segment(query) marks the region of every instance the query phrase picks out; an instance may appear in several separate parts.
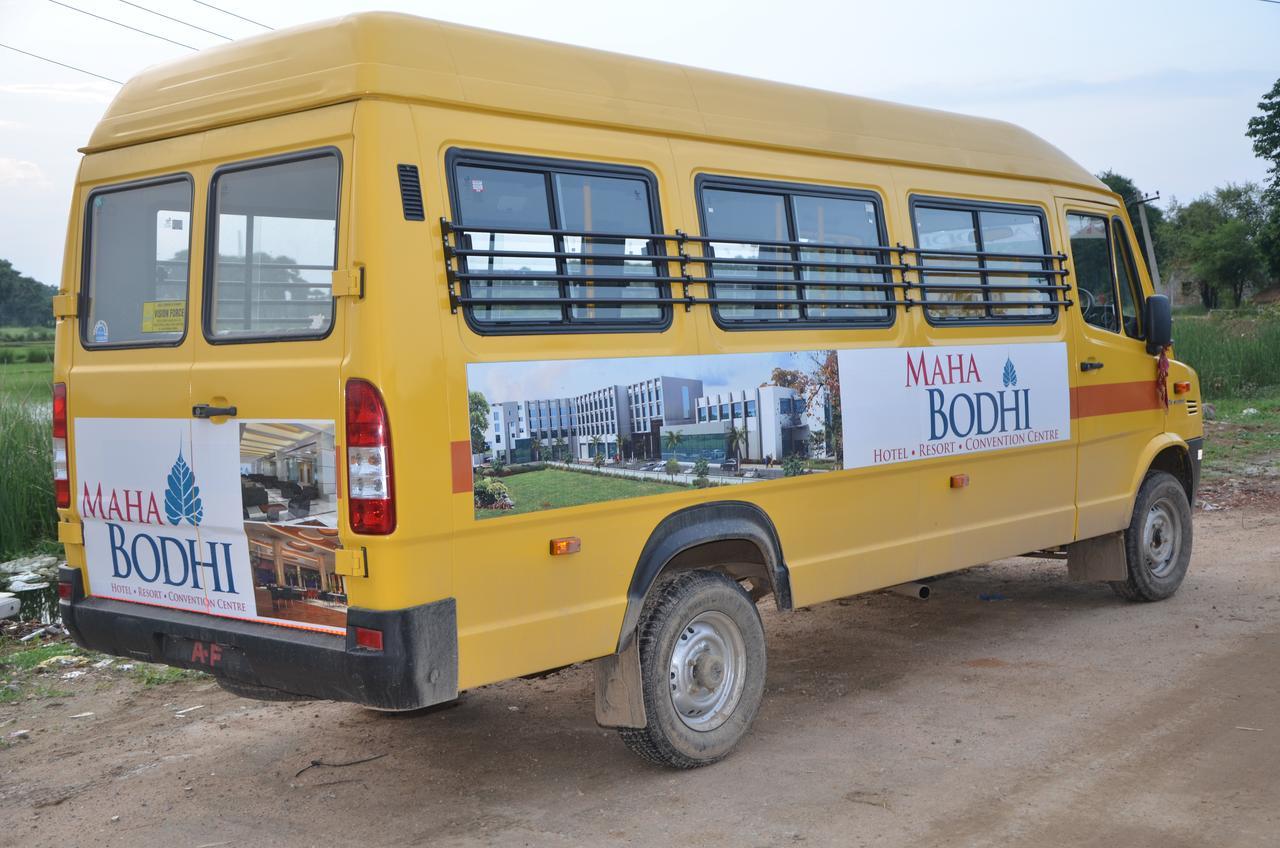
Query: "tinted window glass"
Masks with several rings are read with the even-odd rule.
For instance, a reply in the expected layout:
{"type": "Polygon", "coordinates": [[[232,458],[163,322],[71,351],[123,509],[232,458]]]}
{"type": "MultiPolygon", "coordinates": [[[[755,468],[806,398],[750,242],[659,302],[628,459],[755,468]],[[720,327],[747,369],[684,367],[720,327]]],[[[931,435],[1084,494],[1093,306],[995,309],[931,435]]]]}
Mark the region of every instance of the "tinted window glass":
{"type": "Polygon", "coordinates": [[[1128,239],[1124,229],[1116,220],[1113,225],[1118,287],[1120,301],[1121,319],[1125,334],[1132,338],[1139,339],[1143,337],[1140,316],[1137,304],[1142,301],[1138,280],[1128,239]]]}
{"type": "Polygon", "coordinates": [[[709,254],[719,259],[743,259],[743,263],[718,261],[710,268],[716,298],[749,301],[776,301],[756,305],[716,304],[716,316],[725,323],[800,320],[809,321],[884,321],[891,318],[886,290],[857,283],[881,284],[887,280],[883,270],[859,270],[856,266],[886,263],[883,252],[874,249],[881,243],[877,204],[868,199],[827,196],[783,189],[777,191],[704,188],[700,196],[709,254]],[[800,242],[795,247],[771,245],[764,242],[800,242]],[[815,305],[811,301],[833,301],[840,305],[815,305]]]}
{"type": "MultiPolygon", "coordinates": [[[[576,174],[556,174],[555,179],[562,229],[590,232],[645,234],[651,230],[648,188],[643,180],[576,174]]],[[[570,281],[569,288],[570,297],[604,296],[638,300],[655,300],[661,295],[657,282],[642,279],[657,276],[657,267],[650,261],[607,258],[650,253],[651,241],[637,238],[565,236],[564,252],[582,255],[566,259],[566,273],[586,279],[581,283],[570,281]]],[[[650,305],[572,306],[574,319],[631,319],[654,320],[661,318],[660,306],[650,305]]]]}
{"type": "MultiPolygon", "coordinates": [[[[975,215],[971,210],[955,210],[920,207],[915,210],[918,246],[923,250],[958,251],[976,252],[978,248],[975,215]]],[[[928,306],[929,317],[944,319],[981,318],[987,313],[981,305],[968,306],[928,306]]],[[[980,291],[949,291],[927,290],[924,297],[927,302],[961,303],[983,299],[980,291]]],[[[950,285],[969,286],[977,282],[978,276],[971,274],[951,274],[932,272],[924,275],[924,282],[930,285],[950,285]]],[[[933,267],[979,268],[977,258],[940,256],[922,257],[922,261],[933,267]]]]}
{"type": "Polygon", "coordinates": [[[668,287],[656,278],[666,273],[664,262],[629,257],[661,254],[662,245],[644,237],[656,229],[649,183],[644,179],[530,165],[514,168],[460,163],[453,170],[462,248],[522,254],[517,256],[466,256],[461,268],[472,276],[463,281],[469,297],[524,301],[529,303],[469,304],[467,310],[474,323],[498,325],[609,324],[661,324],[668,310],[653,302],[663,297],[668,287]],[[599,232],[602,236],[490,232],[484,227],[599,232]],[[632,303],[565,303],[569,300],[593,298],[636,301],[632,303]]]}
{"type": "Polygon", "coordinates": [[[928,317],[933,320],[1007,320],[1052,318],[1054,307],[1028,304],[1046,303],[1054,299],[1050,291],[1014,290],[1016,286],[1047,286],[1051,276],[1025,273],[1046,268],[1044,259],[1003,258],[998,254],[1043,256],[1049,252],[1042,219],[1038,214],[1013,210],[978,208],[955,208],[920,204],[913,209],[921,263],[933,269],[923,275],[928,317]],[[956,251],[979,254],[973,257],[946,255],[956,251]],[[965,273],[947,273],[948,268],[973,270],[965,273]],[[941,302],[947,306],[932,305],[941,302]]]}
{"type": "MultiPolygon", "coordinates": [[[[746,243],[712,241],[708,247],[715,257],[748,260],[742,263],[728,262],[715,265],[712,272],[713,277],[762,281],[742,283],[715,282],[716,297],[744,301],[760,300],[788,301],[797,299],[795,276],[791,269],[768,264],[770,260],[791,259],[790,248],[750,243],[754,240],[766,241],[790,241],[785,199],[782,195],[706,188],[702,194],[706,237],[741,240],[746,243]],[[766,260],[766,265],[751,264],[749,260],[766,260]]],[[[754,306],[722,305],[717,307],[719,317],[729,321],[755,321],[799,318],[799,308],[783,303],[754,306]]]]}
{"type": "Polygon", "coordinates": [[[328,334],[333,314],[332,273],[336,266],[339,165],[336,155],[328,154],[313,158],[218,173],[213,182],[216,257],[212,258],[207,322],[209,334],[214,340],[313,338],[328,334]]]}
{"type": "Polygon", "coordinates": [[[146,186],[95,193],[89,203],[85,269],[86,273],[87,310],[82,321],[82,340],[87,347],[126,345],[174,344],[185,334],[189,274],[191,183],[184,179],[146,186]]]}
{"type": "MultiPolygon", "coordinates": [[[[799,248],[799,258],[805,262],[824,263],[820,265],[805,265],[800,268],[802,280],[839,283],[843,285],[804,285],[804,300],[865,301],[885,301],[885,290],[848,285],[857,282],[878,283],[885,281],[883,271],[858,271],[856,266],[880,263],[879,254],[872,252],[847,250],[839,248],[874,247],[880,243],[876,206],[871,201],[796,195],[794,202],[797,241],[841,246],[837,248],[799,248]]],[[[883,305],[873,306],[807,306],[809,318],[853,318],[883,320],[889,316],[889,308],[883,305]]]]}
{"type": "MultiPolygon", "coordinates": [[[[536,301],[559,298],[560,287],[556,280],[520,279],[532,275],[557,273],[557,262],[553,256],[539,257],[531,254],[555,252],[553,236],[519,233],[497,233],[481,230],[467,230],[465,246],[485,250],[518,252],[526,255],[515,257],[466,257],[464,267],[470,272],[495,275],[494,279],[473,279],[469,281],[469,295],[478,298],[529,299],[531,304],[474,305],[471,316],[478,322],[518,321],[559,321],[563,312],[559,304],[536,305],[536,301]]],[[[541,173],[505,170],[464,165],[456,169],[457,191],[461,220],[469,226],[510,228],[551,229],[551,212],[546,175],[541,173]]]]}
{"type": "Polygon", "coordinates": [[[1100,216],[1073,214],[1066,215],[1077,290],[1084,319],[1090,324],[1112,332],[1119,332],[1119,319],[1115,301],[1115,290],[1106,219],[1100,216]]]}
{"type": "MultiPolygon", "coordinates": [[[[1041,220],[1036,214],[985,210],[979,210],[982,250],[987,253],[1033,255],[1046,253],[1041,220]]],[[[1002,291],[998,290],[989,291],[989,299],[1013,303],[1036,303],[1050,300],[1049,291],[1002,291]]],[[[1051,306],[991,306],[991,314],[996,317],[1043,317],[1051,314],[1051,306]]],[[[1004,270],[1042,270],[1045,264],[1039,260],[1007,260],[988,256],[984,262],[984,268],[1004,270]]],[[[1019,285],[1049,285],[1048,276],[990,274],[985,276],[990,287],[1013,283],[1019,285]]]]}

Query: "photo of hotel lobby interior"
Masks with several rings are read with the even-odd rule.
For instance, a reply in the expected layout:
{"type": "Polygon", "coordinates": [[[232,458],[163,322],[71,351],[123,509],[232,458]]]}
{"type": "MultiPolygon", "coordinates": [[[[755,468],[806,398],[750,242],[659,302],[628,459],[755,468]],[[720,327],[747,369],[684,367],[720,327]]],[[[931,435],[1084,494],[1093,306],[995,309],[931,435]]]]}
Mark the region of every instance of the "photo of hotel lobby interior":
{"type": "Polygon", "coordinates": [[[336,466],[333,424],[314,425],[305,422],[271,421],[240,424],[240,463],[243,515],[245,521],[337,527],[336,466]]]}
{"type": "Polygon", "coordinates": [[[337,529],[251,523],[245,524],[253,573],[257,615],[294,622],[341,628],[345,628],[347,599],[343,578],[335,573],[335,550],[338,546],[337,529]]]}

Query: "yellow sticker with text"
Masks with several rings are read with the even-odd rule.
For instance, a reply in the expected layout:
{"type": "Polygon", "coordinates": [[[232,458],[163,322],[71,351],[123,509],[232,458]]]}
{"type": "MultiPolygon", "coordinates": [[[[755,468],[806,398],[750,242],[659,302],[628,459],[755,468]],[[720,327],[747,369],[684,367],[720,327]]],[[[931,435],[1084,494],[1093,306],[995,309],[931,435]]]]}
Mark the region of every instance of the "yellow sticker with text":
{"type": "Polygon", "coordinates": [[[158,333],[183,332],[185,325],[185,301],[178,300],[144,302],[142,306],[142,333],[158,333]]]}

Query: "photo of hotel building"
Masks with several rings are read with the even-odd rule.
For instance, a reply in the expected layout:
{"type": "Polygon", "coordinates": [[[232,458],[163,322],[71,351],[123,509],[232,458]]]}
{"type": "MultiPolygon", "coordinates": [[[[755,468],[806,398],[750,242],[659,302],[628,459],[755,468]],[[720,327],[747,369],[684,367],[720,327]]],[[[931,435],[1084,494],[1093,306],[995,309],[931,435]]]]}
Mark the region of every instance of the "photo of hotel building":
{"type": "Polygon", "coordinates": [[[660,375],[626,385],[605,386],[573,397],[491,402],[490,421],[485,437],[493,457],[507,463],[574,459],[588,462],[597,454],[609,459],[638,460],[675,458],[684,463],[703,458],[716,466],[731,456],[741,461],[781,460],[785,456],[823,451],[810,445],[812,432],[825,429],[825,410],[818,419],[806,413],[805,400],[793,389],[771,385],[706,395],[702,380],[660,375]],[[679,433],[672,448],[669,432],[679,433]],[[736,430],[738,439],[729,438],[736,430]]]}

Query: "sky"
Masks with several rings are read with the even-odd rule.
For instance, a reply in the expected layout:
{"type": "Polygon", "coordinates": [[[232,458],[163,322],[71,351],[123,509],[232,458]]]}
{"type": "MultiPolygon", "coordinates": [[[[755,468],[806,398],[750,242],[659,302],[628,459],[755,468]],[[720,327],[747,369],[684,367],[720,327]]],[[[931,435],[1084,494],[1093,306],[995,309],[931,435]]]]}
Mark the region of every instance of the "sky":
{"type": "Polygon", "coordinates": [[[813,371],[813,351],[686,356],[640,357],[593,360],[591,369],[582,369],[580,360],[486,363],[468,364],[468,390],[482,392],[490,403],[572,397],[613,385],[628,385],[659,376],[671,376],[702,380],[705,395],[756,388],[769,381],[775,367],[807,371],[813,371]]]}
{"type": "MultiPolygon", "coordinates": [[[[359,10],[384,9],[738,74],[1010,121],[1045,137],[1094,173],[1108,168],[1132,177],[1143,191],[1184,202],[1227,182],[1262,181],[1267,165],[1254,157],[1244,130],[1261,97],[1280,76],[1280,3],[1269,0],[1075,0],[1069,2],[879,1],[646,0],[643,4],[587,0],[479,0],[469,3],[326,0],[295,2],[210,0],[216,8],[191,0],[0,0],[0,42],[121,81],[148,66],[189,55],[192,50],[82,13],[89,12],[198,49],[266,31],[228,11],[276,29],[359,10]],[[201,30],[150,13],[160,12],[201,30]]],[[[0,256],[45,283],[59,283],[70,193],[82,147],[119,86],[0,48],[0,256]]]]}

